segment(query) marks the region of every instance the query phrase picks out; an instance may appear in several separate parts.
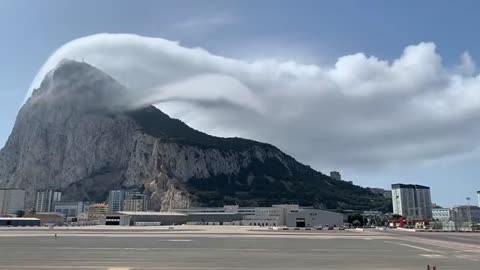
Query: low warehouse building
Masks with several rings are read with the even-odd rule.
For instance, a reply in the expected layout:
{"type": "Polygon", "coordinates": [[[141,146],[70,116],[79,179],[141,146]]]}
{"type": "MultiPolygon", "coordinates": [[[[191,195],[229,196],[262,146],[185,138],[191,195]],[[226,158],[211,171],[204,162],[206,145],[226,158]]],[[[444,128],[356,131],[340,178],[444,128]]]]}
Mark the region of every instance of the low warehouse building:
{"type": "Polygon", "coordinates": [[[36,218],[15,217],[14,217],[0,217],[0,226],[39,226],[40,224],[40,219],[36,218]]]}
{"type": "Polygon", "coordinates": [[[142,226],[155,225],[177,225],[189,223],[191,224],[222,225],[232,224],[256,226],[277,226],[300,227],[314,227],[322,225],[339,226],[343,225],[344,214],[310,208],[302,208],[297,205],[274,205],[270,207],[243,208],[227,206],[223,208],[203,208],[179,209],[178,212],[143,212],[121,211],[107,215],[101,219],[100,224],[111,225],[138,225],[142,226]]]}
{"type": "Polygon", "coordinates": [[[209,212],[190,212],[192,213],[188,213],[188,221],[189,223],[198,224],[219,224],[217,225],[231,224],[237,222],[239,223],[243,218],[243,215],[238,213],[229,213],[225,212],[221,213],[209,212]]]}
{"type": "Polygon", "coordinates": [[[65,217],[63,214],[54,212],[39,212],[28,216],[31,217],[39,219],[42,225],[52,224],[55,225],[62,225],[65,221],[65,217]]]}
{"type": "Polygon", "coordinates": [[[109,215],[106,215],[99,218],[99,223],[103,225],[112,226],[129,226],[130,224],[131,217],[127,215],[113,214],[109,215]]]}
{"type": "MultiPolygon", "coordinates": [[[[254,208],[254,211],[244,216],[242,223],[243,225],[258,226],[285,226],[285,217],[290,205],[275,205],[271,207],[260,207],[254,208]]],[[[298,209],[298,205],[294,205],[295,209],[298,209]]]]}
{"type": "Polygon", "coordinates": [[[123,211],[119,211],[118,214],[122,215],[126,215],[130,217],[130,225],[140,224],[145,225],[178,225],[187,223],[189,218],[187,214],[174,212],[137,212],[123,211]]]}
{"type": "Polygon", "coordinates": [[[334,226],[339,226],[343,225],[343,214],[327,211],[315,209],[301,209],[292,210],[286,213],[286,227],[308,227],[327,226],[325,225],[334,226]]]}

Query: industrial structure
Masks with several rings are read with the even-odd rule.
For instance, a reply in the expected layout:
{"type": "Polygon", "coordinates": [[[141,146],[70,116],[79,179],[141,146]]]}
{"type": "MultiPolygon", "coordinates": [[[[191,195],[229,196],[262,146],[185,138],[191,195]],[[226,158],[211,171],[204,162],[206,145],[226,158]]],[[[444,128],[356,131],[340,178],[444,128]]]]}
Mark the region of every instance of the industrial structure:
{"type": "Polygon", "coordinates": [[[24,190],[12,189],[0,189],[0,218],[1,216],[10,215],[17,215],[15,214],[19,211],[23,211],[24,210],[25,198],[25,192],[24,190]]]}
{"type": "Polygon", "coordinates": [[[301,227],[332,226],[342,226],[344,219],[343,214],[322,210],[310,208],[302,208],[297,205],[274,205],[271,207],[240,207],[236,205],[230,205],[222,207],[204,208],[177,209],[172,212],[149,212],[121,211],[106,215],[100,219],[100,224],[111,225],[169,225],[176,224],[225,225],[274,226],[301,227]]]}

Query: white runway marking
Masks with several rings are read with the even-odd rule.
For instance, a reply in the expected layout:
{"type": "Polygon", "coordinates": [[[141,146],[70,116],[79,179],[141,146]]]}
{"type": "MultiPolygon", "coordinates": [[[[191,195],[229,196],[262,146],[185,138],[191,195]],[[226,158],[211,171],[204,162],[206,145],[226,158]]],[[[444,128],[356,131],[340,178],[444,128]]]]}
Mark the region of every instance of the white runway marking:
{"type": "Polygon", "coordinates": [[[417,246],[415,246],[403,243],[394,242],[388,241],[383,241],[386,243],[391,243],[404,246],[412,248],[421,250],[429,252],[436,252],[433,250],[417,246]]]}
{"type": "Polygon", "coordinates": [[[443,255],[437,254],[418,254],[421,256],[431,258],[447,258],[443,255]]]}
{"type": "Polygon", "coordinates": [[[173,242],[190,242],[193,240],[189,239],[170,239],[172,240],[168,240],[166,241],[173,242]]]}
{"type": "Polygon", "coordinates": [[[457,258],[466,259],[472,261],[479,261],[479,259],[475,258],[476,257],[472,258],[474,256],[470,255],[456,255],[457,258]]]}

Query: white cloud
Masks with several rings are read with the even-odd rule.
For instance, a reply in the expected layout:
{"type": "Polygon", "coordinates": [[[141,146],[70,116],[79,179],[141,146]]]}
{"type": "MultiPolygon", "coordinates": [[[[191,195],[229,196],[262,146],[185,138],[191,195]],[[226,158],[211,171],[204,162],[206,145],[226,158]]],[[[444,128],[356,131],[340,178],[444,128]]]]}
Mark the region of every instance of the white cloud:
{"type": "Polygon", "coordinates": [[[242,136],[274,144],[296,157],[318,168],[376,166],[410,161],[435,160],[469,153],[478,147],[478,136],[480,132],[480,80],[473,60],[468,53],[463,54],[458,65],[453,67],[445,67],[433,43],[422,43],[406,47],[398,59],[387,61],[360,53],[340,57],[333,66],[302,65],[293,61],[247,61],[222,57],[198,48],[187,48],[168,40],[121,34],[100,34],[75,40],[64,45],[50,57],[35,78],[31,88],[37,87],[45,74],[63,58],[82,59],[105,71],[131,89],[132,96],[129,102],[134,106],[154,102],[164,111],[203,131],[219,135],[242,136]]]}

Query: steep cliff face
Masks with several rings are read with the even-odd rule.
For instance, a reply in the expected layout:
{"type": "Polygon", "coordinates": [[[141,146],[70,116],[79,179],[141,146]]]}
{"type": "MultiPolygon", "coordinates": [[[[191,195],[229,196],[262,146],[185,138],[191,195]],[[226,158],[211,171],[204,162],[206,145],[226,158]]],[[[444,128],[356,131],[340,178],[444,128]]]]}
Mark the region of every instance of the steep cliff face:
{"type": "Polygon", "coordinates": [[[197,205],[221,205],[225,203],[239,203],[243,205],[267,205],[273,203],[323,204],[329,207],[367,208],[372,206],[385,207],[382,198],[364,189],[340,181],[336,181],[299,163],[273,146],[239,138],[217,138],[192,129],[180,121],[169,117],[153,106],[132,110],[124,103],[128,90],[103,72],[85,63],[66,61],[47,75],[40,88],[36,90],[19,112],[14,128],[5,146],[0,152],[0,187],[24,188],[27,192],[27,205],[32,206],[35,190],[53,187],[62,190],[65,198],[92,201],[104,201],[109,190],[113,189],[134,187],[142,189],[150,196],[150,205],[153,210],[166,210],[197,205]]]}

